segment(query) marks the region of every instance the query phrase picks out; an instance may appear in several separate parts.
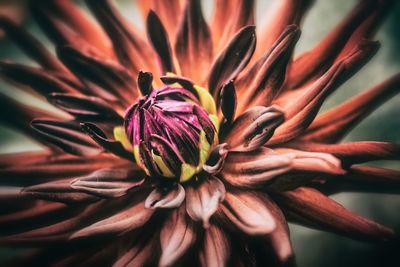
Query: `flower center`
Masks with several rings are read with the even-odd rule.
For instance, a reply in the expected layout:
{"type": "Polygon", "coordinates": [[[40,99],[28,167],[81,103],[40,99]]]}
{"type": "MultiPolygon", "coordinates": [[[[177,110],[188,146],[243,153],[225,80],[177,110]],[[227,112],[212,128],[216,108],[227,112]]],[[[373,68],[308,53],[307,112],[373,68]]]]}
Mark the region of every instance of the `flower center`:
{"type": "Polygon", "coordinates": [[[218,142],[217,131],[218,126],[215,108],[215,104],[207,90],[196,86],[195,90],[189,90],[176,84],[168,86],[150,92],[141,98],[127,110],[125,117],[125,133],[133,147],[133,151],[136,162],[149,176],[167,178],[184,182],[189,180],[201,171],[210,154],[213,145],[218,142]],[[211,109],[212,114],[208,113],[211,109]]]}

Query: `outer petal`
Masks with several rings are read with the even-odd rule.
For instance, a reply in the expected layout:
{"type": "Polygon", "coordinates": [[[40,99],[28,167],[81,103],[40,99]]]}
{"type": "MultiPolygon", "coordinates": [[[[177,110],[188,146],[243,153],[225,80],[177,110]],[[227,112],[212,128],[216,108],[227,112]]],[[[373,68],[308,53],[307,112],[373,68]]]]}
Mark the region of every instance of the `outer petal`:
{"type": "Polygon", "coordinates": [[[197,187],[193,186],[188,186],[186,190],[186,208],[187,212],[192,219],[196,221],[202,221],[204,229],[210,226],[209,222],[210,218],[217,210],[220,203],[224,200],[225,194],[225,187],[219,179],[215,178],[210,178],[203,182],[197,187]]]}
{"type": "Polygon", "coordinates": [[[196,236],[194,227],[191,221],[186,218],[186,214],[185,209],[182,207],[173,211],[171,215],[167,220],[162,229],[160,234],[160,238],[161,248],[162,252],[159,264],[160,267],[173,266],[184,254],[193,244],[195,241],[196,236]]]}
{"type": "Polygon", "coordinates": [[[204,242],[201,248],[199,257],[200,261],[202,267],[222,267],[226,266],[229,257],[230,251],[230,245],[227,237],[225,233],[217,225],[212,225],[205,231],[204,242]]]}
{"type": "Polygon", "coordinates": [[[267,148],[263,148],[250,152],[238,152],[229,153],[221,174],[224,179],[229,183],[235,186],[244,187],[251,187],[249,188],[259,187],[272,181],[276,177],[284,173],[288,172],[291,168],[294,157],[294,154],[278,154],[267,148]]]}
{"type": "Polygon", "coordinates": [[[227,225],[233,225],[242,231],[249,235],[257,235],[268,234],[274,231],[276,227],[276,223],[274,218],[266,203],[272,201],[266,196],[252,192],[238,191],[233,193],[227,192],[225,196],[225,201],[221,204],[220,209],[223,215],[223,219],[227,225]]]}
{"type": "Polygon", "coordinates": [[[227,134],[224,140],[229,146],[231,151],[251,151],[256,149],[265,144],[273,135],[276,128],[283,122],[284,118],[283,112],[275,107],[266,107],[258,106],[250,109],[241,115],[234,121],[227,134]]]}
{"type": "Polygon", "coordinates": [[[353,238],[365,240],[376,241],[386,240],[393,237],[393,231],[383,226],[368,220],[349,211],[339,204],[316,190],[307,188],[300,188],[293,191],[283,192],[274,196],[274,198],[288,217],[295,221],[305,225],[319,229],[330,231],[353,238]]]}
{"type": "Polygon", "coordinates": [[[176,184],[171,187],[165,188],[157,187],[150,193],[146,199],[145,203],[145,207],[153,209],[160,208],[175,208],[181,205],[185,198],[185,190],[182,185],[176,184]]]}

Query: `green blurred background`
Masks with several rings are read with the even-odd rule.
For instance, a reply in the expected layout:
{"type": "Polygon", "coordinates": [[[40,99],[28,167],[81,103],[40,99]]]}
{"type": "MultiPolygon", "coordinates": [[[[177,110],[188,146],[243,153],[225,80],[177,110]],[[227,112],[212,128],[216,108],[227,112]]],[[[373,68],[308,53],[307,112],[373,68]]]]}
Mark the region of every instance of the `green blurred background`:
{"type": "MultiPolygon", "coordinates": [[[[400,266],[400,248],[399,243],[383,244],[371,244],[355,241],[328,233],[312,230],[296,225],[290,225],[291,233],[297,257],[299,267],[332,266],[400,266]]],[[[323,106],[323,111],[384,80],[400,70],[400,1],[395,1],[396,5],[375,38],[382,43],[379,53],[362,70],[339,89],[323,106]]],[[[296,55],[311,48],[356,4],[357,0],[316,0],[305,19],[301,37],[296,50],[296,55]]],[[[338,201],[351,210],[394,228],[400,232],[400,197],[396,195],[353,193],[343,193],[332,196],[338,201]]],[[[375,140],[388,141],[400,143],[400,95],[390,100],[356,127],[347,137],[344,141],[361,140],[375,140]]],[[[0,153],[41,149],[40,146],[12,129],[0,125],[0,153]]],[[[15,18],[43,41],[49,43],[23,8],[26,1],[10,0],[0,0],[0,14],[6,14],[15,18]]],[[[0,33],[0,58],[30,63],[27,58],[0,33]]],[[[143,27],[139,14],[132,0],[116,0],[125,16],[139,27],[143,27]]],[[[19,100],[28,101],[32,104],[47,107],[42,101],[30,97],[18,91],[11,86],[0,80],[0,91],[19,100]]],[[[270,11],[269,7],[279,0],[258,0],[257,5],[257,23],[268,17],[270,11]]],[[[209,18],[211,14],[212,0],[205,0],[203,4],[205,14],[209,18]]],[[[380,162],[373,164],[391,168],[400,169],[394,162],[380,162]]],[[[0,257],[9,257],[11,250],[2,250],[0,257]]]]}

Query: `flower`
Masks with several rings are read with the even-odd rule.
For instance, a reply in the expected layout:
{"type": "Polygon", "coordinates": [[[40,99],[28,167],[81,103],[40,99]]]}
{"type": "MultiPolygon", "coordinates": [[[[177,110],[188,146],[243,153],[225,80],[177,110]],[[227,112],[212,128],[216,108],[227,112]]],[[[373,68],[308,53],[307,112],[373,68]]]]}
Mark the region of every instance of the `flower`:
{"type": "Polygon", "coordinates": [[[311,1],[303,0],[282,0],[271,23],[256,30],[254,25],[254,1],[234,0],[216,0],[214,16],[209,27],[202,14],[199,0],[138,1],[146,20],[147,39],[121,16],[110,0],[85,0],[99,24],[94,23],[73,1],[49,1],[31,1],[30,10],[44,32],[55,45],[57,57],[47,50],[35,37],[5,17],[0,17],[0,28],[41,67],[22,65],[8,61],[0,61],[0,73],[6,79],[21,85],[21,89],[44,97],[62,112],[45,110],[2,96],[1,100],[4,110],[0,118],[45,145],[47,150],[5,155],[0,157],[1,213],[0,218],[1,244],[41,248],[29,256],[21,264],[52,265],[154,266],[293,266],[295,262],[287,222],[294,222],[357,239],[373,241],[389,240],[395,236],[392,230],[353,213],[328,197],[329,193],[348,190],[399,191],[399,172],[360,164],[374,160],[399,158],[400,145],[384,142],[361,142],[339,143],[340,139],[363,118],[399,90],[400,74],[326,112],[318,114],[323,101],[372,57],[380,45],[371,39],[376,28],[390,6],[390,1],[380,0],[361,1],[337,27],[313,49],[292,61],[293,50],[300,35],[299,25],[311,1]]]}

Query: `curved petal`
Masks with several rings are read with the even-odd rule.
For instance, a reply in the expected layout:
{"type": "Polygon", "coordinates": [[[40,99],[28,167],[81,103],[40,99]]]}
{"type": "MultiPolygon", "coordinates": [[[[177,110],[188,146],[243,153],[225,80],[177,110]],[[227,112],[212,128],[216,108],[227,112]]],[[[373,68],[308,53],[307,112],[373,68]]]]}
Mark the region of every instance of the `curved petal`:
{"type": "Polygon", "coordinates": [[[230,246],[229,241],[226,235],[221,228],[215,225],[211,225],[205,232],[204,237],[204,241],[199,252],[200,263],[202,267],[211,267],[209,266],[218,267],[225,267],[229,258],[230,250],[230,246]]]}
{"type": "Polygon", "coordinates": [[[175,72],[175,69],[173,65],[173,60],[172,53],[169,40],[168,35],[162,23],[157,15],[154,11],[150,10],[147,17],[146,24],[146,28],[148,37],[151,43],[159,58],[160,64],[162,68],[161,71],[163,73],[171,72],[175,72]]]}
{"type": "Polygon", "coordinates": [[[220,206],[226,224],[235,226],[242,231],[249,235],[259,235],[268,234],[274,231],[276,227],[276,223],[273,215],[266,204],[271,201],[268,197],[254,192],[237,191],[233,193],[229,192],[226,193],[224,202],[220,206]]]}
{"type": "Polygon", "coordinates": [[[210,92],[216,100],[222,85],[236,78],[239,73],[246,67],[252,56],[255,48],[256,43],[255,26],[248,26],[241,29],[232,39],[223,51],[219,54],[214,62],[209,74],[208,85],[210,92]]]}
{"type": "Polygon", "coordinates": [[[128,191],[136,187],[143,185],[145,175],[142,171],[123,169],[102,169],[94,172],[87,176],[78,178],[71,182],[71,187],[76,190],[87,193],[97,196],[106,198],[119,197],[124,195],[128,193],[128,191]]]}
{"type": "Polygon", "coordinates": [[[132,203],[125,209],[112,216],[106,218],[88,226],[76,232],[70,236],[70,239],[82,238],[85,237],[103,235],[120,235],[143,226],[150,218],[155,210],[145,208],[144,201],[139,199],[136,203],[132,203]]]}
{"type": "Polygon", "coordinates": [[[175,45],[175,53],[178,60],[183,75],[191,78],[198,83],[202,81],[204,74],[207,70],[212,59],[213,51],[213,45],[209,28],[202,14],[201,1],[199,0],[192,0],[190,1],[186,1],[186,5],[182,19],[177,33],[175,45]]]}
{"type": "Polygon", "coordinates": [[[257,106],[248,110],[235,119],[224,140],[229,146],[229,151],[252,151],[264,145],[273,135],[275,130],[284,120],[284,113],[275,107],[267,107],[257,106]]]}
{"type": "Polygon", "coordinates": [[[358,95],[322,114],[317,116],[314,122],[310,126],[300,139],[314,142],[333,143],[338,141],[345,136],[348,131],[350,130],[364,118],[383,103],[391,98],[400,92],[400,72],[386,81],[358,95]]]}
{"type": "Polygon", "coordinates": [[[291,169],[294,157],[296,157],[292,154],[278,154],[267,148],[261,148],[250,153],[248,152],[238,152],[229,153],[222,171],[221,174],[224,180],[235,186],[252,188],[261,186],[272,181],[276,177],[287,172],[291,169]]]}
{"type": "Polygon", "coordinates": [[[74,155],[83,156],[92,156],[100,154],[102,151],[92,139],[82,132],[82,131],[77,123],[72,121],[62,121],[42,119],[36,119],[31,122],[31,125],[45,140],[66,152],[74,155]]]}
{"type": "Polygon", "coordinates": [[[216,212],[218,208],[220,203],[224,200],[225,194],[225,187],[219,179],[215,178],[210,178],[203,182],[197,187],[193,186],[188,186],[186,189],[186,209],[189,216],[195,221],[203,221],[203,228],[208,228],[210,225],[209,221],[211,216],[216,212]]]}
{"type": "Polygon", "coordinates": [[[150,209],[165,208],[175,208],[181,205],[185,198],[185,189],[179,183],[169,187],[164,188],[160,187],[155,188],[147,197],[145,203],[145,207],[150,209]]]}
{"type": "Polygon", "coordinates": [[[180,207],[182,208],[174,210],[163,226],[160,233],[160,242],[162,251],[158,267],[163,267],[172,266],[181,258],[190,247],[194,244],[196,236],[194,227],[191,221],[186,218],[186,213],[184,207],[180,207]]]}
{"type": "Polygon", "coordinates": [[[373,241],[383,241],[394,237],[393,231],[381,225],[364,218],[351,212],[333,200],[316,190],[308,188],[299,188],[295,190],[279,193],[273,196],[279,205],[289,218],[306,226],[333,232],[346,236],[357,239],[373,241]]]}

